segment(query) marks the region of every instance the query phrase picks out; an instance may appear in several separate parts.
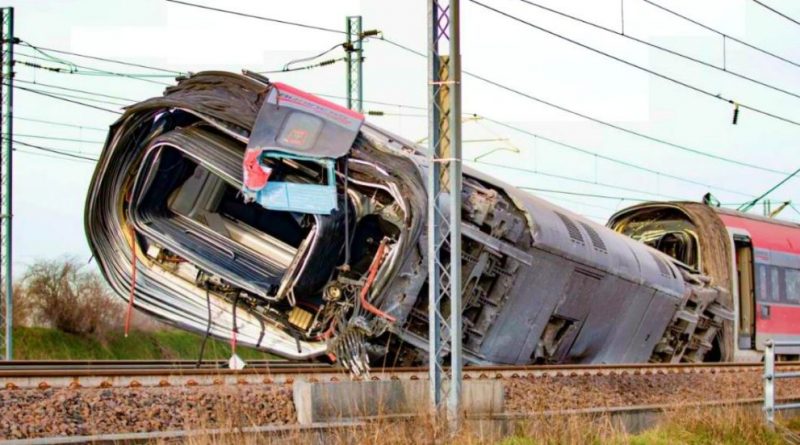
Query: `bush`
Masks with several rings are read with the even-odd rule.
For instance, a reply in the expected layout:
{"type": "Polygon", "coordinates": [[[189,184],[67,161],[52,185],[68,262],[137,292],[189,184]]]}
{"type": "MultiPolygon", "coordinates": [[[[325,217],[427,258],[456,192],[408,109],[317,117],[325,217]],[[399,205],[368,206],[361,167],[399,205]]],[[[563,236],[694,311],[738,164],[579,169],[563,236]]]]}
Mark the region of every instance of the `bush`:
{"type": "Polygon", "coordinates": [[[15,298],[22,310],[27,311],[19,321],[25,320],[29,324],[52,327],[68,333],[80,335],[90,335],[103,340],[113,328],[121,325],[123,321],[124,305],[119,299],[112,296],[104,283],[96,272],[83,270],[85,266],[70,258],[63,260],[40,260],[31,265],[18,286],[20,293],[15,298]]]}

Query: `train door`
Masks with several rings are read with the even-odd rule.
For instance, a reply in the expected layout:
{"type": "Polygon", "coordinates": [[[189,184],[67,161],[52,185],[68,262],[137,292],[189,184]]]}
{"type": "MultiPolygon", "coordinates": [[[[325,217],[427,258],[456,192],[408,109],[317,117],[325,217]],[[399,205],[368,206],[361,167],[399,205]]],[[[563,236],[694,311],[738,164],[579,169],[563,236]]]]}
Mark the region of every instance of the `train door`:
{"type": "Polygon", "coordinates": [[[738,350],[752,350],[755,345],[755,296],[753,250],[751,239],[746,235],[734,234],[734,261],[736,269],[736,295],[738,299],[738,350]]]}

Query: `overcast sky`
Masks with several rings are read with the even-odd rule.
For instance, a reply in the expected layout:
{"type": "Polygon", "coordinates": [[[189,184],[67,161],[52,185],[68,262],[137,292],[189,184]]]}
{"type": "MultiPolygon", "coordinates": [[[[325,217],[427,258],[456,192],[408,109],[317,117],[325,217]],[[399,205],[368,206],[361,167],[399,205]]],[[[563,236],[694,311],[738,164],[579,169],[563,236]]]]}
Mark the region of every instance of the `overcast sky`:
{"type": "MultiPolygon", "coordinates": [[[[800,168],[800,127],[742,110],[738,125],[731,125],[733,106],[624,65],[462,0],[462,68],[557,104],[624,127],[715,155],[782,171],[800,168]]],[[[699,199],[709,190],[724,204],[743,203],[781,181],[782,175],[725,163],[625,134],[466,77],[463,83],[463,109],[540,135],[662,173],[653,174],[559,146],[484,120],[464,122],[464,140],[491,139],[495,141],[464,143],[464,157],[471,159],[500,147],[474,165],[519,186],[634,199],[627,200],[538,192],[541,196],[602,223],[615,211],[640,199],[699,199]]],[[[180,71],[221,70],[278,70],[289,60],[312,55],[343,41],[340,35],[217,13],[158,0],[27,0],[9,2],[16,10],[16,36],[34,45],[111,58],[180,71]]],[[[14,262],[17,272],[35,259],[69,255],[90,259],[83,229],[84,200],[94,163],[53,157],[20,144],[14,155],[14,262]]],[[[480,0],[520,18],[700,88],[799,122],[799,99],[548,13],[516,0],[480,0]]],[[[641,0],[624,0],[624,33],[728,69],[800,95],[800,69],[723,39],[718,35],[675,18],[641,0]]],[[[426,47],[426,10],[424,1],[354,0],[294,0],[290,1],[196,0],[200,4],[344,30],[346,15],[363,15],[364,29],[379,29],[386,37],[423,52],[426,47]]],[[[96,157],[116,115],[20,91],[15,95],[15,140],[96,157]],[[84,127],[58,126],[24,119],[37,119],[84,127]]],[[[652,0],[700,22],[793,61],[800,62],[800,27],[747,0],[652,0]]],[[[418,107],[426,105],[426,60],[375,39],[365,43],[364,99],[418,107]]],[[[21,86],[120,103],[160,95],[168,78],[149,78],[150,82],[124,77],[55,73],[18,64],[15,72],[21,86]],[[43,84],[72,88],[123,98],[111,99],[54,89],[43,84]]],[[[345,95],[345,64],[338,64],[302,72],[275,74],[269,76],[310,92],[345,95]]],[[[533,0],[615,30],[621,28],[620,0],[533,0]]],[[[366,108],[393,115],[368,120],[416,141],[427,134],[424,110],[367,103],[366,108]]],[[[59,54],[61,59],[86,67],[129,74],[154,74],[152,70],[116,65],[59,54]]],[[[18,60],[50,67],[64,67],[29,48],[16,46],[18,60]]],[[[795,199],[800,209],[800,179],[794,179],[770,196],[776,201],[795,199]]],[[[764,0],[779,10],[800,20],[800,1],[764,0]]],[[[800,214],[788,208],[780,216],[799,221],[800,214]]],[[[92,103],[100,107],[118,109],[117,104],[92,103]]],[[[321,59],[341,57],[340,49],[321,59]]]]}

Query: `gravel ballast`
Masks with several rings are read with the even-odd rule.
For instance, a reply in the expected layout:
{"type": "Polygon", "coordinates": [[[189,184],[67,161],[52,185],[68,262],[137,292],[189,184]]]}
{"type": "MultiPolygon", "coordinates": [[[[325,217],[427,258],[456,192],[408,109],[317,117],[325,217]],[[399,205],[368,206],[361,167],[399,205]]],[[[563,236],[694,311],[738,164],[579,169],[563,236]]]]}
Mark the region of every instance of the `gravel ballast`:
{"type": "Polygon", "coordinates": [[[175,388],[145,387],[133,388],[17,390],[0,390],[0,438],[7,439],[42,437],[61,435],[86,435],[224,427],[233,425],[245,426],[294,423],[296,418],[292,397],[291,387],[274,385],[257,386],[216,386],[175,388]]]}
{"type": "MultiPolygon", "coordinates": [[[[243,427],[297,423],[290,384],[238,385],[139,387],[32,389],[0,389],[0,440],[68,435],[89,435],[210,428],[243,427]]],[[[511,377],[502,380],[505,388],[505,408],[507,413],[522,413],[604,407],[617,407],[639,405],[665,405],[760,398],[763,394],[762,370],[751,370],[742,372],[727,372],[643,374],[535,376],[511,377]]],[[[791,381],[778,381],[778,397],[800,397],[800,386],[791,381]]]]}

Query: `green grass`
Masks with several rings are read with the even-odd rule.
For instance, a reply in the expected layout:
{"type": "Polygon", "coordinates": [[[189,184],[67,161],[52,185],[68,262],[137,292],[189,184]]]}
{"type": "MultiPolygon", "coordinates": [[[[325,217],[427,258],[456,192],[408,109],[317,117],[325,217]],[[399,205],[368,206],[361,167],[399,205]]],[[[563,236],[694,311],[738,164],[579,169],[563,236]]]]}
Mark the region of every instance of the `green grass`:
{"type": "MultiPolygon", "coordinates": [[[[152,332],[133,331],[126,339],[122,333],[112,334],[108,340],[102,343],[94,339],[65,333],[54,329],[31,327],[16,327],[14,331],[14,358],[21,360],[91,360],[114,359],[139,360],[166,359],[181,359],[192,360],[198,358],[202,337],[192,333],[172,329],[152,332]]],[[[204,359],[226,359],[230,357],[230,344],[209,338],[204,355],[204,359]]],[[[243,360],[269,359],[275,356],[249,348],[237,347],[237,353],[243,360]]]]}
{"type": "MultiPolygon", "coordinates": [[[[663,413],[663,416],[656,425],[638,434],[628,434],[617,424],[599,419],[581,418],[552,418],[545,421],[533,417],[528,425],[521,423],[515,435],[499,441],[496,445],[553,445],[557,444],[642,445],[777,445],[786,443],[784,437],[780,431],[768,427],[761,413],[751,407],[731,406],[719,407],[686,407],[663,413]]],[[[792,420],[785,424],[790,428],[800,427],[800,420],[792,420]]]]}

